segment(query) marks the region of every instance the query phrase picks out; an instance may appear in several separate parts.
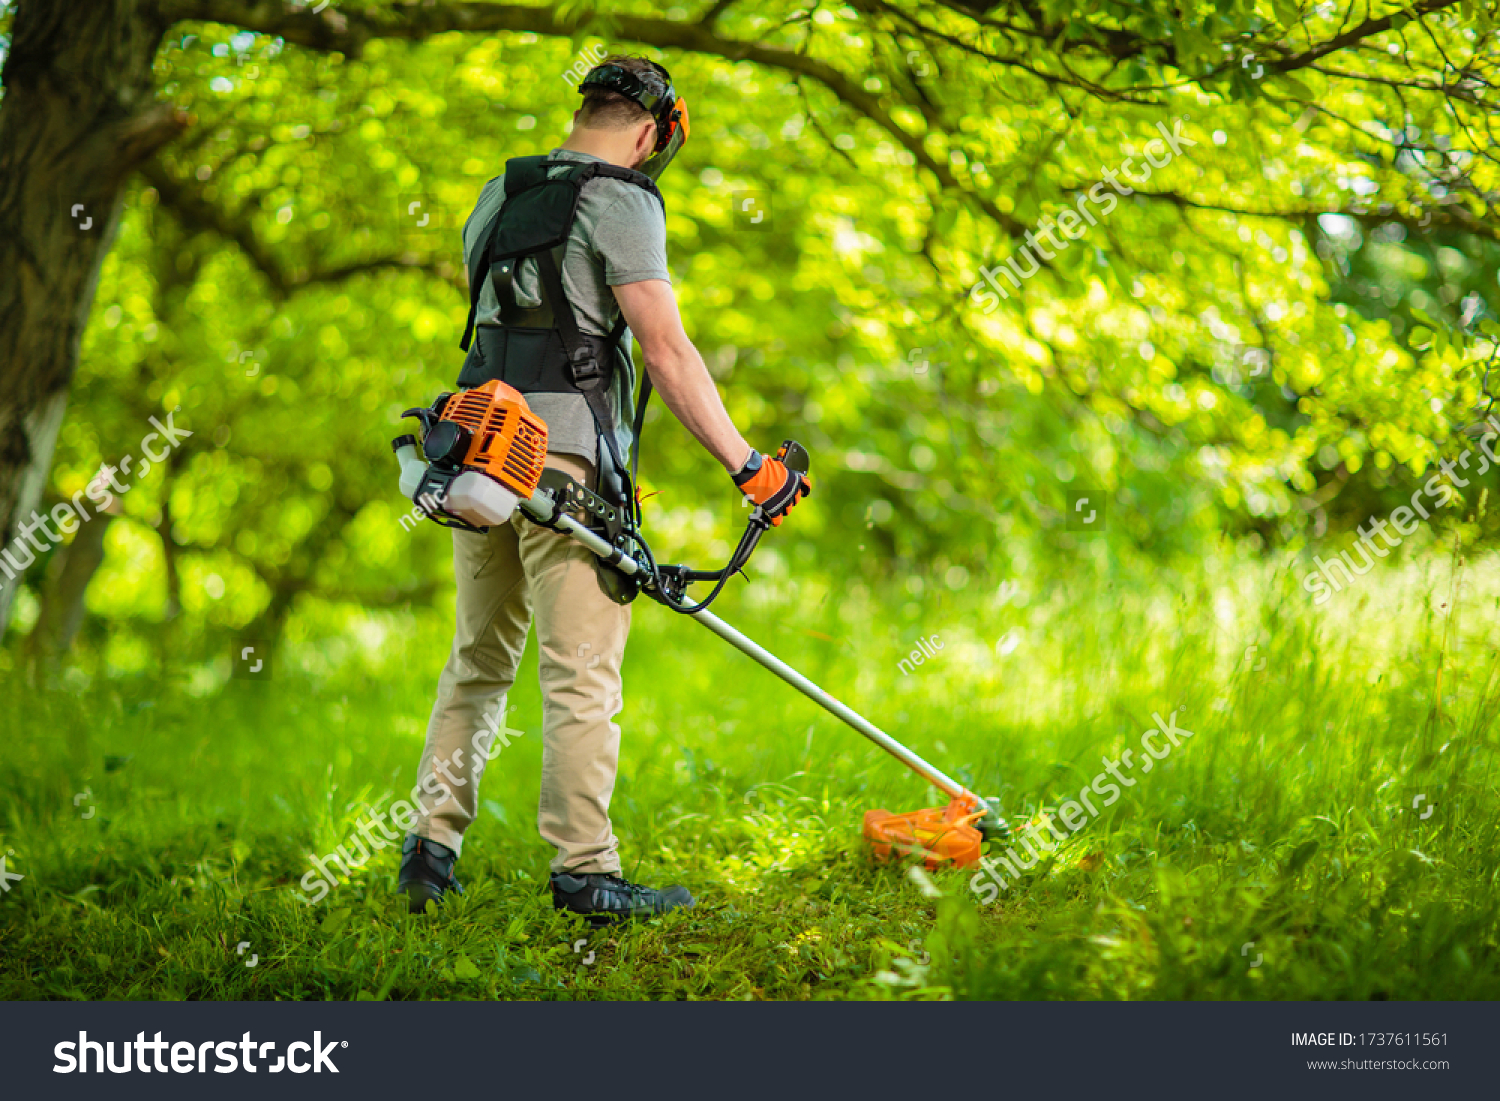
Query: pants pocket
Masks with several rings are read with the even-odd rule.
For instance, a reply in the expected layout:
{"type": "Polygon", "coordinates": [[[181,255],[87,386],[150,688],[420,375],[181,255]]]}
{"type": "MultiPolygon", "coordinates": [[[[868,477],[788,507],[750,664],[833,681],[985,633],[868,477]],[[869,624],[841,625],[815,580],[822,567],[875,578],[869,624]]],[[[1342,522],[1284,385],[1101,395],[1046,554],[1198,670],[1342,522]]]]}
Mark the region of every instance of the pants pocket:
{"type": "Polygon", "coordinates": [[[474,580],[478,580],[494,570],[498,558],[498,549],[492,533],[482,534],[455,529],[454,536],[456,571],[474,580]]]}

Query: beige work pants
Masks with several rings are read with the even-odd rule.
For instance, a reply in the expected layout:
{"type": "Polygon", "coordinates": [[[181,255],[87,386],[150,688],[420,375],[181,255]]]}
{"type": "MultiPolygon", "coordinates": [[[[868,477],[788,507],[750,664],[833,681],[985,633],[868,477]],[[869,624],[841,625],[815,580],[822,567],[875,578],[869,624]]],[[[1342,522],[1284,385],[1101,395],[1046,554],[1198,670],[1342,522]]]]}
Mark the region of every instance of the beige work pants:
{"type": "MultiPolygon", "coordinates": [[[[418,775],[422,816],[412,832],[459,851],[463,833],[476,817],[481,772],[506,766],[506,748],[521,735],[505,723],[507,693],[513,684],[533,618],[539,641],[539,677],[544,699],[543,752],[538,819],[540,835],[556,848],[552,872],[618,873],[620,865],[608,811],[617,771],[620,729],[613,720],[623,707],[620,669],[630,621],[630,608],[611,601],[598,584],[592,553],[572,539],[534,524],[519,513],[486,534],[453,531],[457,600],[455,642],[439,682],[418,775]]],[[[594,466],[576,456],[549,453],[546,465],[562,469],[586,487],[594,488],[594,466]]]]}

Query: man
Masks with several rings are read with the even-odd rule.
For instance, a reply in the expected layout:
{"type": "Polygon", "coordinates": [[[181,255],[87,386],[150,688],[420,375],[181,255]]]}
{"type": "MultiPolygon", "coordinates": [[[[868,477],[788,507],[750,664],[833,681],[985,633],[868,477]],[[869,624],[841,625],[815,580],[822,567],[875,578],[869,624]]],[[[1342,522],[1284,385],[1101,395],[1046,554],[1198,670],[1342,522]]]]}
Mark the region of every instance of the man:
{"type": "MultiPolygon", "coordinates": [[[[468,388],[497,377],[520,390],[548,427],[548,465],[617,502],[634,493],[622,461],[633,443],[634,369],[629,353],[631,333],[640,342],[650,380],[674,415],[775,523],[809,490],[805,477],[751,448],[730,419],[700,355],[684,332],[666,265],[664,203],[653,182],[687,138],[686,108],[662,67],[640,58],[614,57],[601,62],[578,87],[584,98],[568,141],[544,158],[517,158],[485,186],[464,231],[476,339],[458,383],[468,388]]],[[[625,882],[608,812],[617,766],[620,730],[612,720],[623,707],[620,672],[631,612],[587,548],[518,514],[484,534],[455,530],[453,540],[458,591],[455,641],[440,680],[419,771],[422,819],[405,841],[398,885],[415,913],[460,887],[454,871],[464,832],[476,816],[480,774],[490,751],[534,616],[537,625],[544,713],[539,831],[557,852],[551,864],[553,904],[599,923],[693,906],[693,897],[681,886],[657,890],[625,882]]]]}

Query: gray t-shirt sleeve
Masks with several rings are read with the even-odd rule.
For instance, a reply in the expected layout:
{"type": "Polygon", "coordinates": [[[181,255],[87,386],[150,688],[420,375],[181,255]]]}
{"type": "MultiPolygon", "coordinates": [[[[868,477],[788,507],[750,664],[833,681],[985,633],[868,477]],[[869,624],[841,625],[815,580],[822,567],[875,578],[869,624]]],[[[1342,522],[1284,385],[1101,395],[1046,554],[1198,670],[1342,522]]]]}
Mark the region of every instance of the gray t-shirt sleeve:
{"type": "Polygon", "coordinates": [[[665,219],[661,205],[652,195],[632,185],[624,185],[628,190],[603,211],[592,229],[591,246],[602,265],[606,284],[614,286],[655,279],[671,282],[667,264],[665,219]]]}

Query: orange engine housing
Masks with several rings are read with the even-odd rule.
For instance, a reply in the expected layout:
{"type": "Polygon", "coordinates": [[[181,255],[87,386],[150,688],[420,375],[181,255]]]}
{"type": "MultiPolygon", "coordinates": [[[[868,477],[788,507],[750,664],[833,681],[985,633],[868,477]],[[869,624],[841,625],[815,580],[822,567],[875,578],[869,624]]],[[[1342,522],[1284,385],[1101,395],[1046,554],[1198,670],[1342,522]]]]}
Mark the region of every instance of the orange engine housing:
{"type": "Polygon", "coordinates": [[[547,449],[547,428],[545,422],[531,412],[522,394],[512,387],[498,380],[492,380],[472,389],[452,395],[444,406],[439,419],[452,421],[469,430],[473,437],[463,464],[484,473],[524,500],[530,498],[536,490],[543,471],[547,449]]]}

